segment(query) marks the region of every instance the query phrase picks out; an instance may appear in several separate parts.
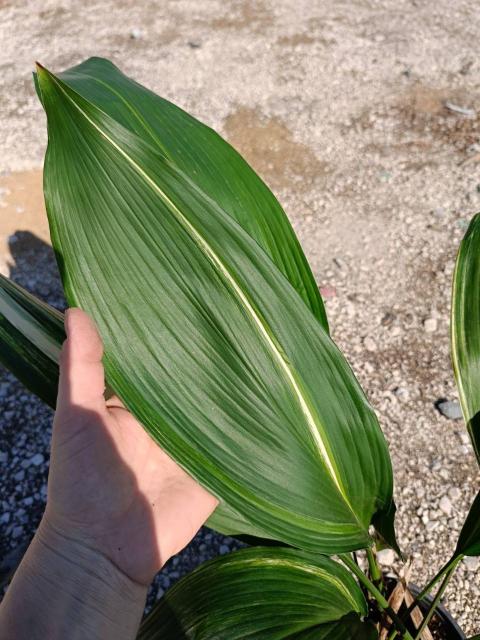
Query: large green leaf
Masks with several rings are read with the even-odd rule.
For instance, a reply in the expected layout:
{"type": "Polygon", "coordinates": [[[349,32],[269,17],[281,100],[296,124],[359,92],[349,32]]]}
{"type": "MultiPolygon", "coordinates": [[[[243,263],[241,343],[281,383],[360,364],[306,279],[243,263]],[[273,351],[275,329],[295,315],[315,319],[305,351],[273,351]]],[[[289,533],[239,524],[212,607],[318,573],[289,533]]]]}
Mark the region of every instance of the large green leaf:
{"type": "Polygon", "coordinates": [[[295,290],[250,235],[161,153],[45,70],[39,70],[39,82],[48,122],[49,143],[45,161],[44,188],[51,233],[68,303],[86,309],[96,321],[105,343],[105,365],[109,384],[161,446],[195,478],[245,519],[245,534],[263,532],[265,536],[308,549],[332,554],[370,544],[368,528],[374,514],[389,507],[392,497],[392,469],[387,447],[375,416],[346,361],[295,290]]]}
{"type": "Polygon", "coordinates": [[[328,323],[320,293],[308,263],[287,217],[277,200],[265,184],[236,151],[214,131],[197,120],[175,105],[160,97],[126,76],[108,60],[94,57],[58,75],[62,81],[126,128],[154,146],[197,184],[203,192],[217,202],[223,210],[233,217],[262,247],[297,290],[328,332],[328,323]]]}
{"type": "MultiPolygon", "coordinates": [[[[477,458],[480,464],[480,214],[476,214],[472,220],[459,248],[453,282],[451,322],[451,346],[454,371],[463,413],[477,458]]],[[[472,556],[480,555],[480,494],[478,494],[471,508],[461,532],[453,558],[463,555],[472,556]]]]}
{"type": "Polygon", "coordinates": [[[480,217],[478,213],[472,220],[460,246],[457,258],[453,284],[451,323],[451,342],[453,366],[463,412],[477,458],[480,464],[480,217]]]}
{"type": "Polygon", "coordinates": [[[33,296],[15,283],[0,275],[0,361],[28,388],[54,409],[56,402],[58,379],[58,360],[62,343],[65,338],[62,314],[33,296]]]}
{"type": "Polygon", "coordinates": [[[321,556],[315,556],[291,549],[257,547],[240,551],[217,558],[201,566],[170,589],[142,624],[137,640],[179,640],[184,639],[207,640],[278,640],[288,638],[326,638],[325,631],[331,632],[335,629],[339,634],[331,637],[358,638],[352,632],[360,621],[359,616],[367,613],[366,603],[360,588],[349,573],[339,564],[321,556]],[[348,633],[341,634],[346,631],[344,617],[353,612],[354,616],[348,618],[348,633]]]}

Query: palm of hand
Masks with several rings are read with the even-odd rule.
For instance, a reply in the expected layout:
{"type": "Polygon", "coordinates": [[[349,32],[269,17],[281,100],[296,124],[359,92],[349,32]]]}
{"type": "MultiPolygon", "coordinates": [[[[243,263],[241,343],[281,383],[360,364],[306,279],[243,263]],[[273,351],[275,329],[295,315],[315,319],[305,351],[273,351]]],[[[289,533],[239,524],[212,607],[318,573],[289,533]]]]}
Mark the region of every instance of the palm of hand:
{"type": "Polygon", "coordinates": [[[188,543],[216,506],[217,501],[162,451],[116,397],[105,402],[100,338],[88,316],[79,310],[69,310],[67,324],[68,338],[62,359],[60,388],[54,425],[46,517],[56,529],[87,544],[107,557],[130,578],[142,584],[147,584],[166,561],[188,543]]]}

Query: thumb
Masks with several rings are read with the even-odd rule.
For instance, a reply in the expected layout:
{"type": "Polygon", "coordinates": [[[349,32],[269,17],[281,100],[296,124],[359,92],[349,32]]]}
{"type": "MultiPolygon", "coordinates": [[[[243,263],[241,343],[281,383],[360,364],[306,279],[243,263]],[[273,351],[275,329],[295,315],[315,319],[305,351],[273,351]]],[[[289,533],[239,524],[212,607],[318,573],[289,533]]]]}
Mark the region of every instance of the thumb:
{"type": "Polygon", "coordinates": [[[105,407],[104,392],[105,387],[104,378],[104,370],[102,362],[103,346],[101,338],[93,321],[85,312],[78,308],[71,308],[66,311],[65,318],[65,327],[67,338],[63,345],[60,361],[60,368],[59,387],[57,401],[57,411],[73,406],[71,405],[97,410],[105,407]]]}

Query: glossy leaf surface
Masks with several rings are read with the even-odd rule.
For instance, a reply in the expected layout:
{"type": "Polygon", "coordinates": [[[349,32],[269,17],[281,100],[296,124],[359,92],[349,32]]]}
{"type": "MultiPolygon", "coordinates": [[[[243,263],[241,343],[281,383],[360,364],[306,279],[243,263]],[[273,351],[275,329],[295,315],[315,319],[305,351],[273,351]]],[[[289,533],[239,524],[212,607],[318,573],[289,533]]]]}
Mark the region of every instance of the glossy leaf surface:
{"type": "Polygon", "coordinates": [[[461,555],[472,556],[480,556],[480,492],[476,497],[473,503],[466,520],[462,528],[455,553],[455,556],[461,555]]]}
{"type": "Polygon", "coordinates": [[[160,97],[126,76],[108,60],[94,57],[58,75],[63,82],[110,116],[124,127],[155,147],[198,185],[205,194],[211,198],[227,213],[235,219],[261,246],[290,281],[328,332],[328,324],[321,295],[310,268],[288,219],[278,201],[266,185],[236,151],[213,130],[197,120],[175,105],[160,97]]]}
{"type": "Polygon", "coordinates": [[[452,357],[454,369],[462,410],[477,458],[480,464],[480,217],[478,213],[473,219],[461,243],[457,259],[453,285],[451,327],[452,357]]]}
{"type": "Polygon", "coordinates": [[[392,473],[387,447],[376,418],[344,358],[297,293],[251,236],[161,153],[45,70],[39,71],[39,83],[48,121],[49,144],[45,162],[44,188],[51,233],[68,302],[91,313],[105,342],[105,366],[109,384],[160,445],[203,485],[244,519],[246,530],[237,533],[267,536],[303,548],[332,554],[370,544],[368,529],[374,513],[391,505],[392,473]]]}
{"type": "Polygon", "coordinates": [[[55,409],[58,381],[58,359],[63,341],[65,337],[62,314],[53,308],[39,300],[22,288],[0,274],[0,360],[23,384],[51,407],[55,409]]]}
{"type": "Polygon", "coordinates": [[[355,634],[361,625],[359,615],[366,615],[366,605],[362,592],[350,574],[340,565],[326,558],[290,549],[274,549],[257,547],[219,557],[203,565],[181,580],[169,590],[143,623],[139,635],[139,640],[180,640],[184,638],[199,640],[244,640],[248,638],[263,640],[322,638],[358,638],[355,634]]]}

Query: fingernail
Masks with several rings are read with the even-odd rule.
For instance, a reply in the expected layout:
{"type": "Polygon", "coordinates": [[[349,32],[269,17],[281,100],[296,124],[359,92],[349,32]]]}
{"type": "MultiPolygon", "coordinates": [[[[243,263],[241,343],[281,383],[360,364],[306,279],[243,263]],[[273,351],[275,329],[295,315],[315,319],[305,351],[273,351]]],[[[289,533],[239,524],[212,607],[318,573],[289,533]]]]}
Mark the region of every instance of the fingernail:
{"type": "Polygon", "coordinates": [[[68,337],[70,328],[70,323],[69,318],[70,314],[70,310],[68,307],[65,311],[64,318],[64,326],[67,337],[68,337]]]}

